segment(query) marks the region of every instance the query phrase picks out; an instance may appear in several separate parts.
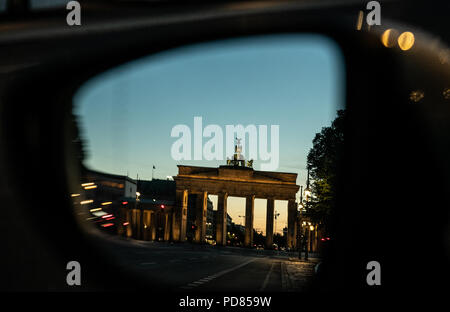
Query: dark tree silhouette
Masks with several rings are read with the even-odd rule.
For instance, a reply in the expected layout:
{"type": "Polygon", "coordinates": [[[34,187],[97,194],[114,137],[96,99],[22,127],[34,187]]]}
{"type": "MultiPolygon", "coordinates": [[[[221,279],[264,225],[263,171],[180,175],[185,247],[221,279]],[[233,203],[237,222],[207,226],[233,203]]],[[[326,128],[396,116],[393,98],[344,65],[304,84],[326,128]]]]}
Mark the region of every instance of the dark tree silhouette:
{"type": "Polygon", "coordinates": [[[313,141],[313,146],[310,150],[307,157],[307,167],[310,171],[310,175],[313,181],[312,188],[313,197],[308,208],[311,215],[318,221],[323,221],[326,225],[335,209],[335,204],[337,185],[337,178],[338,168],[342,159],[344,139],[344,130],[345,110],[338,110],[336,118],[329,127],[323,127],[320,133],[317,133],[313,141]]]}

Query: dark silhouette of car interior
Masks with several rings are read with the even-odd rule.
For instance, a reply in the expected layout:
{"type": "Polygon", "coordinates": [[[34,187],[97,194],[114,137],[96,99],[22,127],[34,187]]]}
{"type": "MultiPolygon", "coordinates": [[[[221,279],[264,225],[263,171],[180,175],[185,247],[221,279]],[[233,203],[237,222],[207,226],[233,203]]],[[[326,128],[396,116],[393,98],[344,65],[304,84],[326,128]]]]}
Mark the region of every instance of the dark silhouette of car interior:
{"type": "Polygon", "coordinates": [[[330,242],[310,291],[349,292],[395,292],[399,287],[412,293],[432,292],[443,295],[449,271],[450,237],[449,218],[450,160],[450,75],[448,2],[410,1],[381,1],[381,25],[357,29],[359,11],[367,12],[366,1],[343,1],[130,1],[79,1],[82,8],[82,26],[67,26],[65,6],[38,10],[29,9],[24,1],[12,1],[0,14],[0,173],[1,288],[5,291],[108,291],[161,290],[156,280],[119,271],[103,247],[106,242],[84,230],[74,217],[70,195],[73,186],[79,183],[83,156],[78,154],[74,143],[79,131],[71,118],[74,92],[87,80],[109,69],[138,58],[186,45],[223,39],[268,34],[291,33],[314,33],[331,38],[342,51],[345,63],[345,101],[347,113],[344,154],[339,173],[338,209],[335,213],[332,227],[335,239],[330,242]],[[388,27],[412,32],[415,36],[414,49],[385,48],[379,37],[388,27]],[[66,284],[66,263],[74,258],[83,263],[83,288],[72,288],[66,284]],[[366,284],[367,261],[378,259],[383,265],[383,284],[377,291],[366,284]],[[417,101],[410,98],[413,90],[422,90],[424,97],[417,101]]]}

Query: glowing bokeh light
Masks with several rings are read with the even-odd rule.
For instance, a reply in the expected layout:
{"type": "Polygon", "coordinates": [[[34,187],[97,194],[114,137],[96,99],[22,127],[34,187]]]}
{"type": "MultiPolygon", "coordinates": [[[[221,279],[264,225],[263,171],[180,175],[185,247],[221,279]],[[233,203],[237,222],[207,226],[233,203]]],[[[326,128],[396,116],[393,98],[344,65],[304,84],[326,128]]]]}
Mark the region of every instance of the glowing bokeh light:
{"type": "Polygon", "coordinates": [[[357,30],[361,30],[362,28],[364,14],[363,11],[360,10],[358,14],[357,22],[356,27],[357,30]]]}
{"type": "Polygon", "coordinates": [[[414,102],[418,102],[422,99],[424,98],[424,92],[421,90],[415,90],[410,93],[409,99],[414,102]]]}
{"type": "Polygon", "coordinates": [[[414,34],[410,32],[403,32],[398,38],[398,44],[401,49],[405,51],[411,49],[413,46],[415,41],[414,34]]]}
{"type": "Polygon", "coordinates": [[[449,100],[450,98],[450,88],[446,88],[443,92],[443,95],[446,100],[449,100]]]}
{"type": "Polygon", "coordinates": [[[394,29],[388,29],[384,31],[381,37],[381,41],[384,46],[389,48],[393,47],[396,43],[396,40],[398,36],[398,32],[394,29]]]}

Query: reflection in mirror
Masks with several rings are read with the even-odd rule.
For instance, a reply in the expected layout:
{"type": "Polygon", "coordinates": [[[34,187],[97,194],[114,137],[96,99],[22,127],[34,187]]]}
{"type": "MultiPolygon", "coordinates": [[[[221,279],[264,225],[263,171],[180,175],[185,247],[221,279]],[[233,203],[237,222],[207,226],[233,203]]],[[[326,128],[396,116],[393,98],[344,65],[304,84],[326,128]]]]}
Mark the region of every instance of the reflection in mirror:
{"type": "MultiPolygon", "coordinates": [[[[331,237],[327,230],[327,215],[332,207],[337,154],[342,144],[342,122],[344,114],[344,64],[340,50],[334,42],[325,37],[312,34],[282,34],[224,40],[182,47],[137,60],[107,71],[86,82],[74,96],[74,112],[80,130],[82,163],[82,180],[71,195],[81,223],[91,225],[113,244],[120,242],[130,248],[142,248],[138,257],[123,246],[114,248],[116,256],[137,270],[143,267],[155,277],[162,275],[161,283],[175,287],[200,287],[187,285],[196,279],[229,269],[252,260],[256,252],[287,258],[294,256],[317,258],[331,237]],[[184,280],[178,275],[168,273],[188,264],[192,267],[191,275],[184,280]],[[249,258],[243,261],[226,254],[214,245],[224,246],[229,253],[249,258]],[[209,252],[206,256],[216,258],[215,264],[202,263],[205,250],[209,252]]],[[[278,287],[275,281],[269,281],[264,290],[278,287]]]]}

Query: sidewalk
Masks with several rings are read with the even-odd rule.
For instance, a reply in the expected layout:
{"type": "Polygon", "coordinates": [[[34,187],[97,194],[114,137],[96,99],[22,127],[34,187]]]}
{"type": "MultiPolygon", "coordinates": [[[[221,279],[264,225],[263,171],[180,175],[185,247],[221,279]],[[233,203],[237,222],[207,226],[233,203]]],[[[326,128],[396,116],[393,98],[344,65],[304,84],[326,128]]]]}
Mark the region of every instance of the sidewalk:
{"type": "MultiPolygon", "coordinates": [[[[262,256],[268,256],[273,258],[288,259],[298,259],[299,255],[298,251],[285,251],[269,250],[261,249],[259,250],[255,249],[251,249],[239,247],[233,247],[229,246],[223,247],[218,247],[214,247],[215,248],[224,251],[241,253],[242,254],[252,254],[262,256]]],[[[313,260],[313,259],[318,260],[321,258],[319,253],[308,253],[308,259],[313,260]]],[[[306,253],[302,252],[302,258],[303,260],[306,253]]]]}
{"type": "MultiPolygon", "coordinates": [[[[282,251],[272,251],[268,250],[265,252],[268,252],[272,257],[279,258],[284,258],[288,257],[290,259],[299,259],[299,252],[297,251],[292,251],[288,252],[282,251]]],[[[309,253],[308,255],[308,259],[313,259],[317,260],[321,258],[320,254],[318,253],[309,253]]],[[[302,252],[301,255],[302,260],[304,260],[305,254],[306,253],[302,252]]]]}
{"type": "MultiPolygon", "coordinates": [[[[125,247],[133,247],[162,249],[163,250],[167,248],[174,249],[194,251],[217,252],[228,254],[234,253],[236,254],[243,255],[264,256],[279,259],[288,259],[292,261],[298,260],[299,251],[283,251],[259,249],[253,249],[240,247],[224,246],[213,246],[205,244],[175,243],[167,242],[145,241],[126,238],[118,236],[112,236],[104,234],[100,236],[96,234],[92,239],[107,240],[113,243],[122,245],[125,247]]],[[[308,258],[311,260],[320,259],[320,255],[317,253],[309,253],[308,258]]],[[[302,259],[304,259],[304,251],[302,254],[302,259]]]]}
{"type": "Polygon", "coordinates": [[[299,292],[306,290],[308,287],[308,285],[314,275],[314,268],[318,261],[286,261],[282,263],[282,279],[283,289],[288,291],[299,292]]]}

